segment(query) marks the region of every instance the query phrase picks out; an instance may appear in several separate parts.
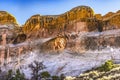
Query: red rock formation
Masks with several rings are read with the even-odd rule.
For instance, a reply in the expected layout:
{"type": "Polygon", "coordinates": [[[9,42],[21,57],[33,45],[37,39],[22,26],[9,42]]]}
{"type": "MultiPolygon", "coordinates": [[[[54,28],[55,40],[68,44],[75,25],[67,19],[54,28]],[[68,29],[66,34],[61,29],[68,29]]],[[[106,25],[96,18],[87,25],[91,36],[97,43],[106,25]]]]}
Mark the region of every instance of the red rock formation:
{"type": "MultiPolygon", "coordinates": [[[[65,31],[66,30],[70,29],[69,31],[71,30],[71,31],[73,30],[74,32],[74,27],[73,29],[74,26],[81,27],[86,26],[87,28],[86,23],[82,24],[82,23],[83,22],[87,22],[88,18],[89,20],[94,17],[94,12],[90,7],[86,6],[78,6],[63,14],[59,15],[55,16],[57,15],[50,16],[52,15],[43,16],[39,15],[35,15],[31,17],[31,18],[27,20],[23,27],[23,32],[26,34],[28,34],[35,31],[40,31],[38,30],[42,31],[43,29],[48,31],[44,31],[46,32],[45,33],[47,32],[48,35],[54,34],[55,36],[56,32],[58,34],[65,31]],[[80,21],[81,23],[79,24],[78,21],[80,21]],[[73,26],[72,29],[71,28],[70,26],[73,26]],[[80,25],[81,24],[81,26],[80,25]]],[[[80,30],[78,31],[80,31],[84,30],[82,29],[80,30]]]]}
{"type": "Polygon", "coordinates": [[[17,22],[14,16],[13,16],[7,12],[5,11],[0,11],[0,24],[17,24],[17,22]]]}
{"type": "Polygon", "coordinates": [[[43,52],[52,52],[61,51],[65,49],[66,45],[67,42],[65,37],[56,37],[42,44],[41,49],[43,52]]]}

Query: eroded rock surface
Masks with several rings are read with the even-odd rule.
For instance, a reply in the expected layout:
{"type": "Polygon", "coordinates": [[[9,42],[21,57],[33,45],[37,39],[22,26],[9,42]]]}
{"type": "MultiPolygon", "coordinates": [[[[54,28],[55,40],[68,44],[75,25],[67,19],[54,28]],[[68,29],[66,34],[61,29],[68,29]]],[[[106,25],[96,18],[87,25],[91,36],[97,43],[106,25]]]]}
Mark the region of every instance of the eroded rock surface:
{"type": "Polygon", "coordinates": [[[10,23],[14,24],[17,24],[17,22],[14,16],[5,11],[0,11],[0,24],[12,24],[10,23]]]}
{"type": "Polygon", "coordinates": [[[51,39],[48,41],[42,44],[41,49],[41,50],[45,52],[48,51],[48,52],[55,51],[61,51],[65,49],[66,47],[67,41],[65,37],[56,37],[52,39],[51,39]]]}

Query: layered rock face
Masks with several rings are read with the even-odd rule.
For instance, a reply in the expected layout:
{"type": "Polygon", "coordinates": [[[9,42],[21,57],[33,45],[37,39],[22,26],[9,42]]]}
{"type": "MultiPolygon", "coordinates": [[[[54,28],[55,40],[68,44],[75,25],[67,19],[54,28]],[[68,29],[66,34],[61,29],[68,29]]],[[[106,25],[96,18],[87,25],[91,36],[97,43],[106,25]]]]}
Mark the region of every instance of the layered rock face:
{"type": "Polygon", "coordinates": [[[17,24],[17,22],[14,16],[13,16],[7,12],[5,11],[0,11],[0,24],[17,24]]]}
{"type": "Polygon", "coordinates": [[[94,17],[99,20],[102,20],[103,19],[101,14],[95,14],[94,17]]]}
{"type": "MultiPolygon", "coordinates": [[[[59,15],[49,15],[45,16],[39,15],[38,14],[33,16],[29,19],[27,21],[23,27],[22,29],[23,31],[27,36],[27,37],[31,39],[31,38],[35,39],[36,37],[39,38],[43,37],[44,38],[50,37],[54,37],[59,34],[66,35],[70,38],[70,35],[74,33],[75,33],[79,36],[76,37],[80,37],[81,34],[85,32],[87,34],[82,37],[75,42],[75,41],[73,38],[73,41],[70,39],[67,43],[69,47],[73,47],[77,45],[75,44],[79,45],[80,48],[81,46],[81,50],[93,50],[100,49],[104,48],[108,46],[117,47],[119,46],[119,36],[115,36],[116,34],[103,35],[100,34],[105,33],[102,31],[106,31],[106,33],[105,34],[108,32],[111,33],[107,30],[110,30],[119,29],[120,24],[119,23],[119,17],[120,13],[118,10],[116,13],[110,12],[107,14],[103,16],[100,14],[94,14],[94,12],[91,7],[85,6],[78,6],[63,14],[59,15]],[[89,34],[87,33],[92,34],[93,31],[95,35],[96,34],[99,36],[86,36],[89,34]],[[101,32],[103,33],[98,33],[101,32]]],[[[74,39],[75,37],[76,35],[71,35],[73,36],[74,39]]],[[[48,44],[48,42],[45,43],[48,44]]],[[[54,43],[54,40],[53,41],[54,43]]]]}
{"type": "Polygon", "coordinates": [[[76,34],[77,36],[74,35],[74,36],[73,40],[72,37],[68,42],[67,48],[70,48],[71,51],[71,47],[75,52],[75,50],[79,50],[77,51],[81,53],[84,52],[85,52],[89,50],[95,51],[93,50],[101,50],[103,49],[112,47],[113,48],[119,48],[120,46],[120,29],[116,30],[112,30],[100,32],[92,32],[86,33],[76,34]]]}
{"type": "Polygon", "coordinates": [[[75,32],[77,33],[82,32],[101,31],[99,32],[103,31],[115,29],[119,29],[120,26],[119,21],[120,21],[119,18],[120,13],[118,10],[116,13],[110,12],[103,16],[100,14],[94,14],[94,12],[91,7],[85,6],[79,6],[77,7],[76,7],[65,13],[60,15],[45,15],[47,16],[38,15],[38,14],[33,16],[29,19],[27,20],[25,24],[24,24],[22,29],[24,33],[32,37],[33,36],[32,33],[34,33],[37,35],[35,36],[43,37],[56,36],[56,34],[61,34],[75,32]]]}
{"type": "MultiPolygon", "coordinates": [[[[23,26],[19,32],[21,32],[21,34],[15,32],[17,29],[14,28],[14,25],[12,29],[8,29],[12,27],[10,26],[4,27],[4,30],[1,26],[1,35],[3,30],[4,31],[5,28],[9,34],[13,35],[15,35],[11,37],[10,35],[9,40],[10,41],[14,44],[20,43],[25,41],[25,40],[29,38],[30,39],[36,39],[36,36],[39,40],[39,38],[54,37],[59,34],[66,35],[70,38],[70,35],[74,33],[75,33],[79,36],[81,33],[82,32],[87,34],[89,32],[90,35],[92,33],[90,32],[95,32],[95,34],[103,31],[103,30],[105,31],[113,29],[118,29],[120,24],[119,23],[119,17],[120,13],[119,11],[115,13],[110,12],[107,14],[103,16],[100,14],[95,14],[94,16],[94,12],[91,7],[85,6],[78,6],[63,14],[59,15],[50,15],[44,16],[38,15],[38,14],[33,16],[29,19],[27,21],[23,26]],[[12,32],[12,33],[9,32],[13,31],[12,32]],[[22,32],[23,30],[24,34],[22,32]]],[[[117,36],[108,37],[99,35],[100,36],[90,36],[84,35],[84,38],[80,39],[76,42],[69,42],[68,40],[68,43],[72,43],[67,46],[72,44],[76,45],[78,41],[79,42],[79,46],[83,46],[80,48],[87,50],[91,49],[94,50],[99,48],[99,46],[118,46],[118,41],[115,40],[119,40],[119,36],[115,37],[117,36]]],[[[14,17],[8,13],[4,11],[0,11],[1,23],[5,24],[10,23],[16,23],[16,21],[14,17]],[[3,18],[5,19],[2,20],[2,18],[3,18]]],[[[51,41],[50,40],[50,44],[49,41],[42,45],[48,44],[52,46],[53,45],[51,41]]],[[[55,43],[55,41],[53,38],[53,43],[55,43]]],[[[73,39],[75,36],[76,35],[73,35],[73,39]]]]}
{"type": "Polygon", "coordinates": [[[65,13],[60,15],[46,15],[48,16],[35,15],[33,16],[29,19],[27,21],[23,27],[23,31],[26,35],[27,32],[27,34],[31,32],[32,31],[37,31],[39,30],[40,32],[47,33],[49,35],[54,34],[54,36],[57,32],[57,34],[61,33],[65,31],[68,32],[66,31],[70,32],[68,31],[73,31],[77,28],[76,27],[86,26],[84,27],[88,29],[88,30],[84,29],[85,30],[81,29],[77,31],[93,31],[97,29],[98,28],[94,25],[95,24],[96,24],[97,20],[94,20],[93,15],[94,17],[94,12],[90,7],[86,6],[79,6],[77,7],[76,7],[65,13]],[[97,28],[93,29],[89,30],[90,28],[87,27],[91,27],[91,26],[95,27],[97,28]],[[83,22],[86,24],[80,24],[79,26],[80,21],[81,23],[83,22]],[[88,24],[91,23],[94,24],[93,25],[88,24]]]}
{"type": "Polygon", "coordinates": [[[116,13],[110,12],[109,12],[103,16],[103,20],[107,20],[108,19],[116,13]]]}
{"type": "Polygon", "coordinates": [[[84,45],[85,50],[98,50],[96,49],[100,50],[103,49],[107,47],[116,47],[116,48],[120,47],[119,41],[120,37],[120,36],[115,36],[116,34],[115,35],[113,34],[111,35],[107,35],[109,36],[104,35],[100,35],[96,37],[97,36],[87,36],[84,40],[83,39],[84,43],[82,42],[81,46],[84,45]]]}
{"type": "Polygon", "coordinates": [[[56,37],[52,39],[51,39],[46,42],[42,44],[41,49],[43,52],[57,52],[55,51],[59,52],[57,51],[63,51],[66,47],[67,42],[66,37],[60,36],[61,37],[56,37]]]}
{"type": "MultiPolygon", "coordinates": [[[[15,41],[14,39],[19,36],[20,33],[22,33],[22,31],[20,27],[17,22],[17,21],[13,15],[5,11],[0,11],[0,44],[2,44],[2,37],[5,33],[6,37],[7,44],[10,43],[16,42],[15,41]]],[[[20,43],[20,40],[19,41],[20,43]]]]}
{"type": "Polygon", "coordinates": [[[18,34],[14,31],[17,31],[13,28],[17,27],[13,24],[14,25],[10,24],[12,25],[8,25],[4,24],[5,25],[0,25],[0,45],[1,45],[3,41],[2,38],[5,34],[6,36],[7,45],[8,43],[12,43],[12,42],[17,35],[18,34]]]}
{"type": "Polygon", "coordinates": [[[103,30],[109,30],[116,29],[120,29],[120,22],[119,24],[120,20],[120,12],[118,10],[116,13],[110,12],[104,16],[103,17],[103,21],[104,25],[103,26],[103,30]]]}

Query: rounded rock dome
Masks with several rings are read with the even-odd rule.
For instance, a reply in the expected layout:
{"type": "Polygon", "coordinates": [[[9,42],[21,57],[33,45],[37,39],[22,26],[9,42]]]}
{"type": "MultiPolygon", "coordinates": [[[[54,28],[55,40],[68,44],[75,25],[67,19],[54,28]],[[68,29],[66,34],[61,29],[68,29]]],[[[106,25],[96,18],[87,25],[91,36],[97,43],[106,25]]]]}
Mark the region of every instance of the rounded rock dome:
{"type": "Polygon", "coordinates": [[[14,16],[11,14],[5,11],[0,11],[0,24],[4,24],[13,23],[17,24],[17,22],[14,16]]]}
{"type": "Polygon", "coordinates": [[[89,18],[94,16],[94,12],[92,8],[88,6],[79,6],[77,7],[76,7],[70,10],[71,11],[76,12],[78,16],[78,17],[83,18],[89,18]]]}

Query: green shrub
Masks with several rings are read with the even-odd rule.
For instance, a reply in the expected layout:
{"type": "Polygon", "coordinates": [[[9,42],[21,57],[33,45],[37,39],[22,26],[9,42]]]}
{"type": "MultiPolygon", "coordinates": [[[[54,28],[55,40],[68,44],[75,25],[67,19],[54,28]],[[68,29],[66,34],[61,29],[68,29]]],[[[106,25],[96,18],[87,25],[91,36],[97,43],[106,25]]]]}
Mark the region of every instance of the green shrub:
{"type": "Polygon", "coordinates": [[[64,80],[65,79],[65,75],[63,74],[60,75],[60,80],[64,80]]]}
{"type": "Polygon", "coordinates": [[[61,79],[57,76],[52,76],[52,80],[59,80],[61,79]]]}
{"type": "Polygon", "coordinates": [[[32,80],[37,80],[41,79],[40,72],[38,72],[42,70],[46,67],[42,64],[44,63],[42,62],[35,61],[29,65],[30,70],[31,68],[32,74],[31,72],[32,78],[32,80]]]}
{"type": "Polygon", "coordinates": [[[109,71],[114,68],[115,65],[114,65],[112,60],[109,60],[104,63],[106,64],[104,64],[100,67],[99,68],[100,71],[109,71]]]}
{"type": "Polygon", "coordinates": [[[44,71],[46,72],[43,72],[40,74],[42,78],[50,78],[52,76],[48,73],[50,72],[44,71]]]}
{"type": "MultiPolygon", "coordinates": [[[[18,68],[16,71],[16,75],[15,73],[14,76],[13,75],[11,79],[8,80],[26,80],[25,77],[25,75],[23,73],[22,74],[18,68]]],[[[11,71],[10,70],[10,72],[11,72],[11,71]]]]}
{"type": "Polygon", "coordinates": [[[13,74],[13,73],[12,69],[8,71],[7,75],[7,79],[10,80],[12,78],[13,74]]]}

